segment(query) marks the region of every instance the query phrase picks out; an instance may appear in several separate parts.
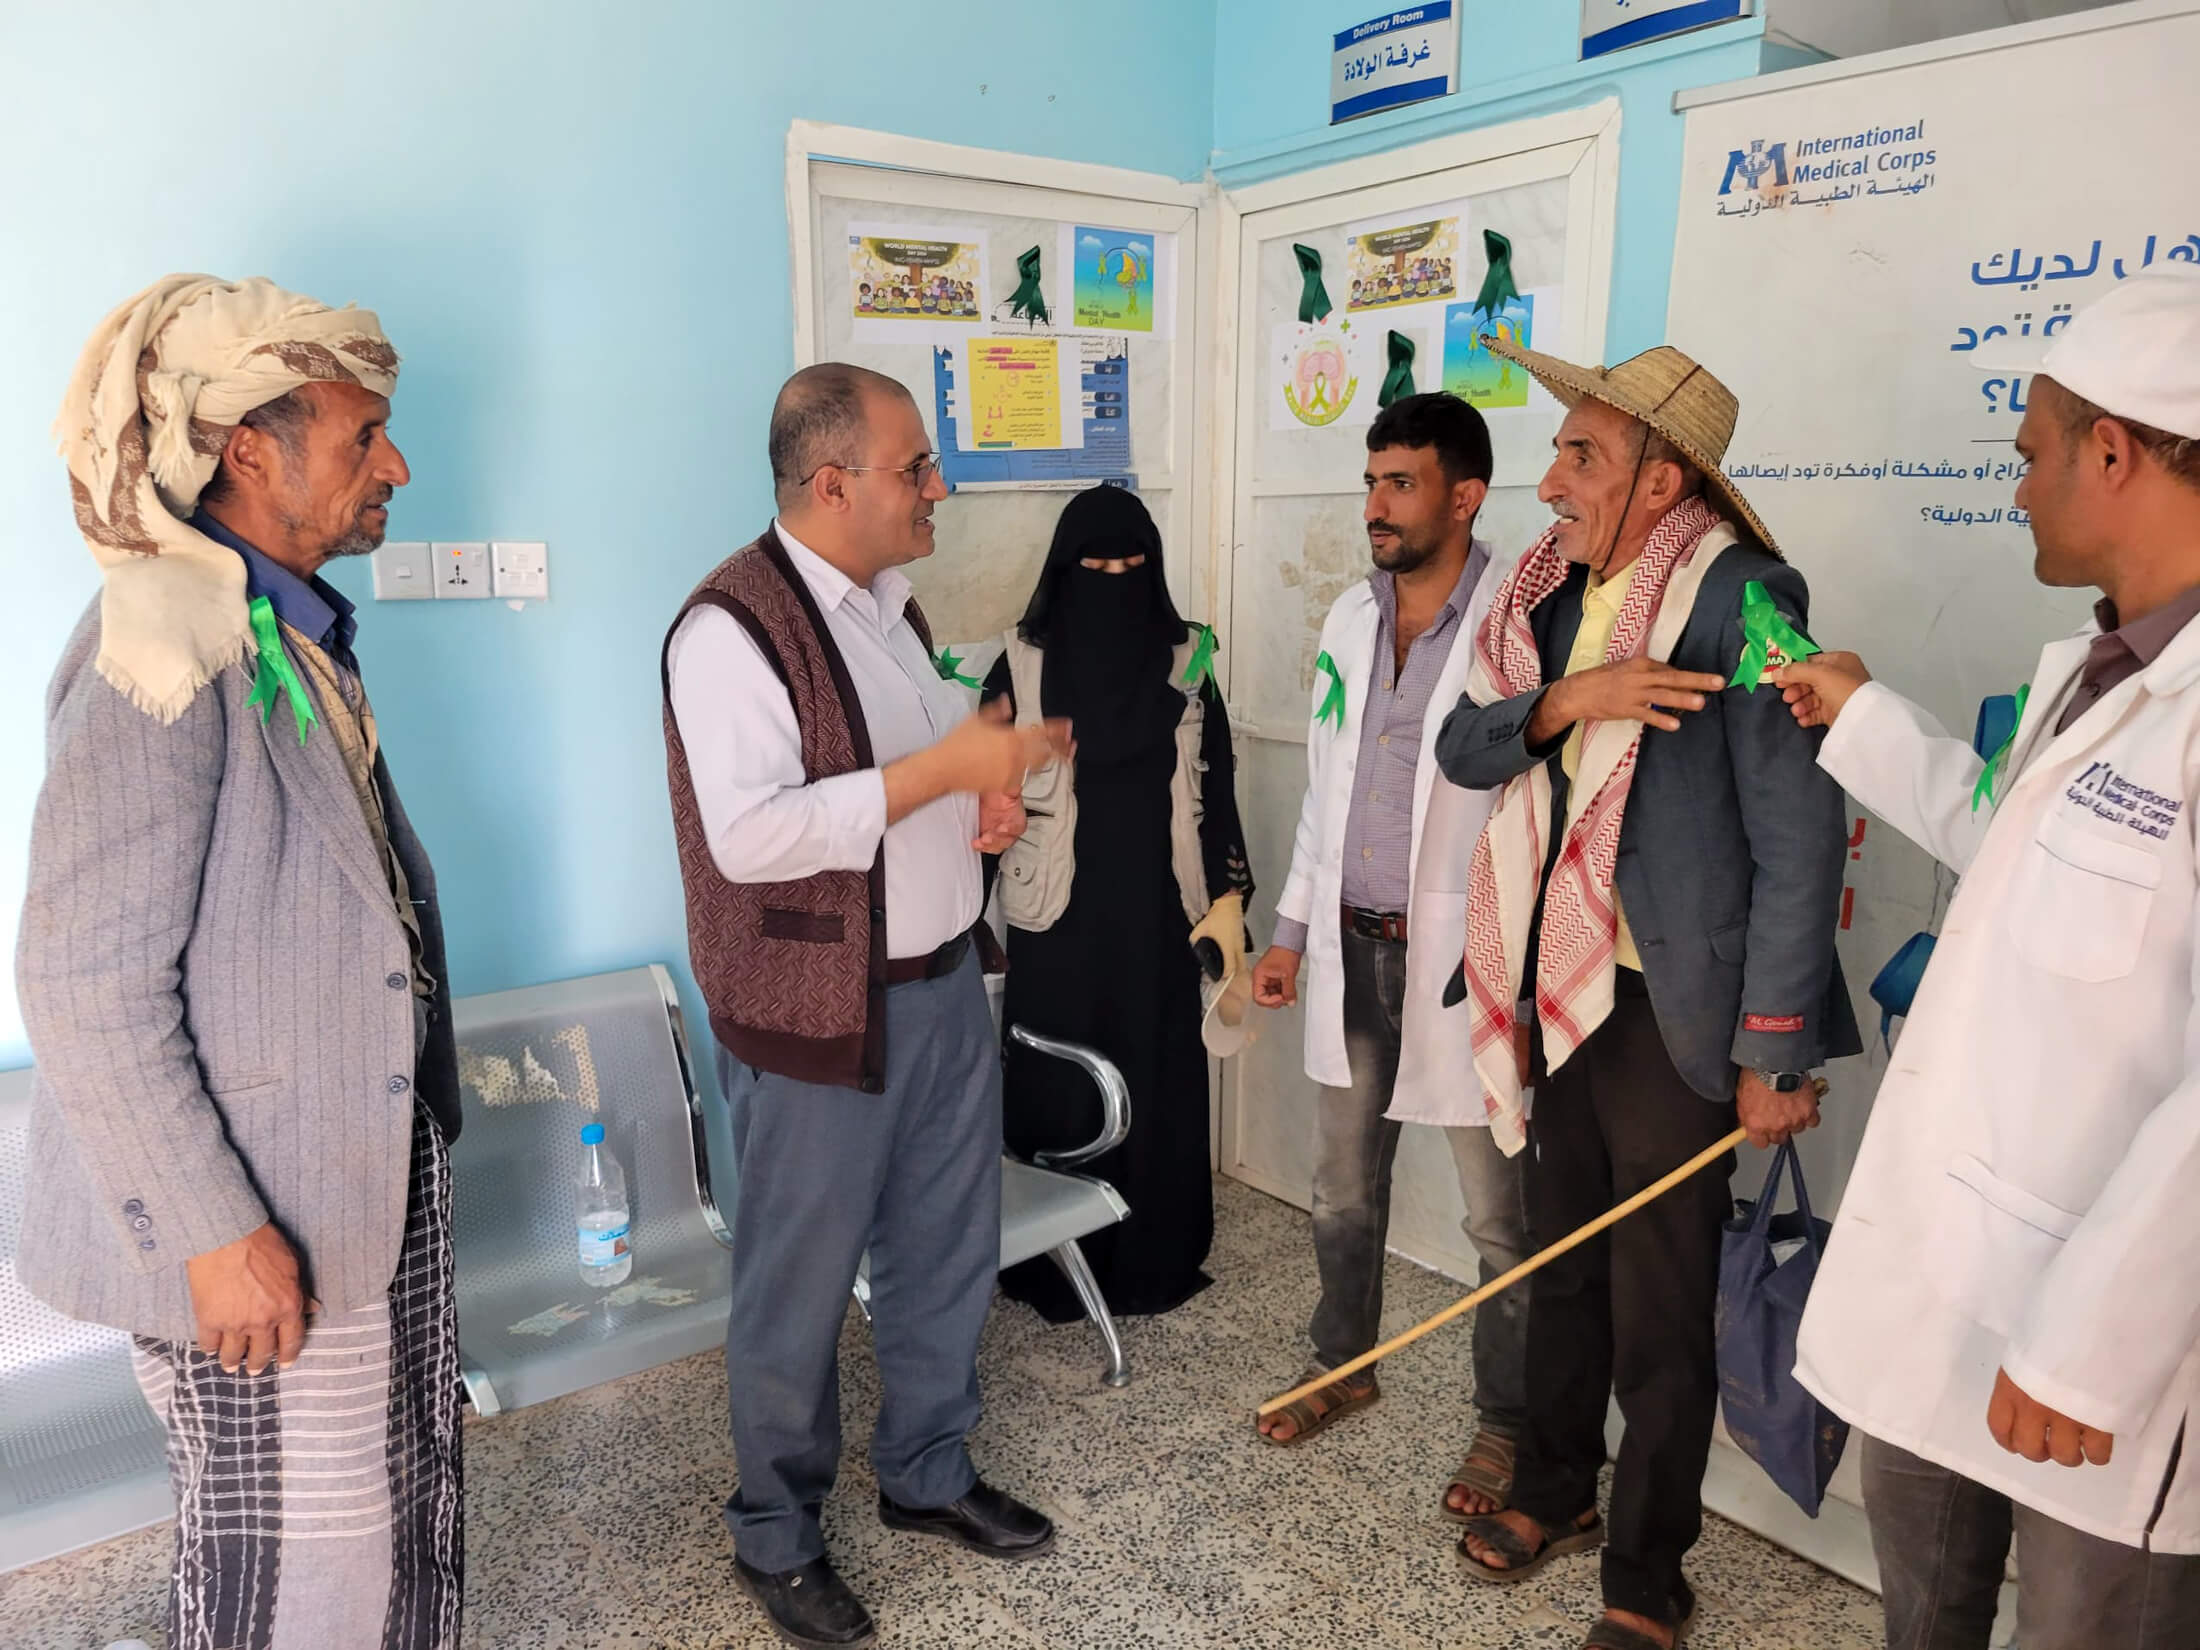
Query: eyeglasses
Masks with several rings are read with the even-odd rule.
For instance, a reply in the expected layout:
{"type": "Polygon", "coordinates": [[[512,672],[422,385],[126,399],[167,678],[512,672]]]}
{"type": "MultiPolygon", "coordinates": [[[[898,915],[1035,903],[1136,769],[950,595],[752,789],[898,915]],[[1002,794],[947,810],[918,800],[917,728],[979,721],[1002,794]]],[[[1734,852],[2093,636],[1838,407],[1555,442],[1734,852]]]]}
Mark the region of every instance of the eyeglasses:
{"type": "Polygon", "coordinates": [[[807,486],[823,468],[839,468],[848,473],[894,473],[904,477],[920,492],[939,471],[939,453],[927,453],[909,465],[896,467],[847,465],[829,462],[819,466],[807,475],[798,479],[797,486],[807,486]]]}

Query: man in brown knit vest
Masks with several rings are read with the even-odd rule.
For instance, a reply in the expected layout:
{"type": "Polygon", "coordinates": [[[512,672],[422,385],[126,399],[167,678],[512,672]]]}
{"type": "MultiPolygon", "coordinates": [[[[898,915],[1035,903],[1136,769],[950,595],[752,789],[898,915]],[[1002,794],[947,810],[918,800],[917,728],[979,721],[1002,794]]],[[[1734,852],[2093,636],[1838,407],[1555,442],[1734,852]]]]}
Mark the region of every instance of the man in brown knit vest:
{"type": "Polygon", "coordinates": [[[796,373],[776,399],[769,437],[779,519],[707,577],[683,606],[663,651],[668,763],[695,974],[709,1009],[734,1138],[733,1295],[727,1346],[730,1409],[740,1480],[725,1509],[736,1543],[736,1577],[788,1642],[811,1647],[870,1644],[874,1622],[826,1559],[818,1515],[840,1458],[837,1340],[864,1250],[884,1396],[873,1447],[881,1521],[1012,1560],[1037,1555],[1054,1541],[1048,1519],[979,1479],[964,1443],[981,1410],[974,1358],[998,1271],[1001,1117],[999,1052],[980,972],[980,851],[998,852],[1022,832],[1022,777],[1069,744],[1066,724],[1019,730],[998,714],[972,714],[964,691],[938,674],[929,630],[899,567],[932,553],[934,505],[947,494],[915,403],[897,382],[857,367],[828,363],[796,373]]]}

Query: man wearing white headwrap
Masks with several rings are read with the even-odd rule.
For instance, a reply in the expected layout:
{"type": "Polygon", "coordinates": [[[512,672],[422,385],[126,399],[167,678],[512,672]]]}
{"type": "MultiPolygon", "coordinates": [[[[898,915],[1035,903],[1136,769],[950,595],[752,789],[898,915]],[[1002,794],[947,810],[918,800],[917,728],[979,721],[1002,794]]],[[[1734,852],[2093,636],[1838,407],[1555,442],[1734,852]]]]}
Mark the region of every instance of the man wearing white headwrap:
{"type": "Polygon", "coordinates": [[[325,307],[270,284],[174,275],[117,308],[87,344],[57,423],[80,529],[104,573],[103,589],[68,643],[47,698],[47,773],[36,810],[18,961],[19,992],[36,1062],[19,1275],[56,1309],[132,1332],[139,1383],[167,1428],[178,1515],[168,1632],[172,1650],[447,1650],[456,1645],[461,1583],[458,1382],[446,1148],[459,1123],[456,1065],[434,875],[393,788],[357,663],[353,606],[317,574],[326,561],[380,544],[390,499],[410,474],[386,429],[398,358],[369,312],[325,307]]]}

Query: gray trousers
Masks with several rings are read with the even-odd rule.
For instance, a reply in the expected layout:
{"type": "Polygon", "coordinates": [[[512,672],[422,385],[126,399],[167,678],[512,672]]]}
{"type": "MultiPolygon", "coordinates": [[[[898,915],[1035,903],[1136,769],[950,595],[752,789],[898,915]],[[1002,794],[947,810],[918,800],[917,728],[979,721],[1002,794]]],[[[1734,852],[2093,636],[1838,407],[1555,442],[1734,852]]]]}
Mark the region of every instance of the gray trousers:
{"type": "MultiPolygon", "coordinates": [[[[1330,1369],[1370,1349],[1378,1340],[1393,1167],[1402,1124],[1384,1119],[1399,1066],[1407,948],[1346,933],[1342,937],[1345,1037],[1353,1080],[1350,1087],[1321,1089],[1313,1196],[1313,1233],[1322,1293],[1310,1326],[1314,1361],[1330,1369]]],[[[1467,1210],[1463,1228],[1479,1257],[1481,1282],[1490,1281],[1529,1256],[1520,1160],[1500,1153],[1488,1128],[1462,1127],[1447,1130],[1467,1210]]],[[[1473,1336],[1476,1400],[1483,1422],[1516,1433],[1525,1421],[1527,1290],[1515,1287],[1476,1310],[1473,1336]]]]}
{"type": "Polygon", "coordinates": [[[2013,1538],[2019,1560],[2017,1643],[2019,1650],[2190,1650],[2200,1643],[2200,1556],[2157,1554],[2081,1532],[1953,1472],[1885,1442],[1864,1435],[1860,1465],[1874,1548],[1881,1573],[1888,1650],[1986,1650],[2013,1538]]]}
{"type": "Polygon", "coordinates": [[[806,1083],[749,1068],[719,1049],[718,1068],[730,1106],[736,1181],[732,1219],[733,1281],[726,1354],[731,1428],[740,1481],[724,1509],[740,1558],[766,1573],[789,1570],[824,1554],[819,1512],[835,1481],[841,1450],[837,1348],[859,1262],[867,1248],[874,1342],[884,1391],[871,1454],[882,1493],[907,1507],[940,1507],[965,1495],[977,1477],[964,1443],[981,1410],[975,1355],[999,1270],[1002,1113],[999,1047],[975,957],[950,977],[892,987],[886,995],[888,1061],[884,1094],[806,1083]]]}

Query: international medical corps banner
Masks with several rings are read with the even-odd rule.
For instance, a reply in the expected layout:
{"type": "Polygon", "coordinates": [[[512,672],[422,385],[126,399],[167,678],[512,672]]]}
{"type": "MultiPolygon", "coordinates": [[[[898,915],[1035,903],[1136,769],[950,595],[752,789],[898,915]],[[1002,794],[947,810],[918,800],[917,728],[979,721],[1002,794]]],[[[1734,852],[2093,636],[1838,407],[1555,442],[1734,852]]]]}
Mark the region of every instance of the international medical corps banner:
{"type": "MultiPolygon", "coordinates": [[[[1979,372],[1973,353],[1990,344],[2055,334],[2075,311],[2141,269],[2171,261],[2200,265],[2200,175],[2190,163],[2193,87],[2200,84],[2200,10],[2151,5],[2107,8],[2056,24],[1951,42],[1950,55],[1774,89],[1716,88],[1685,109],[1685,151],[1668,320],[1669,341],[1706,363],[1737,392],[1742,410],[1728,468],[1812,584],[1811,636],[1823,646],[1860,651],[1874,671],[1968,737],[1983,696],[2015,692],[2046,640],[2067,634],[2087,616],[2089,596],[2037,587],[2027,526],[2011,497],[2023,467],[2010,444],[2028,400],[2028,380],[1979,372]]],[[[1859,992],[1948,891],[1925,858],[1857,814],[1844,910],[1843,965],[1859,992]]]]}

